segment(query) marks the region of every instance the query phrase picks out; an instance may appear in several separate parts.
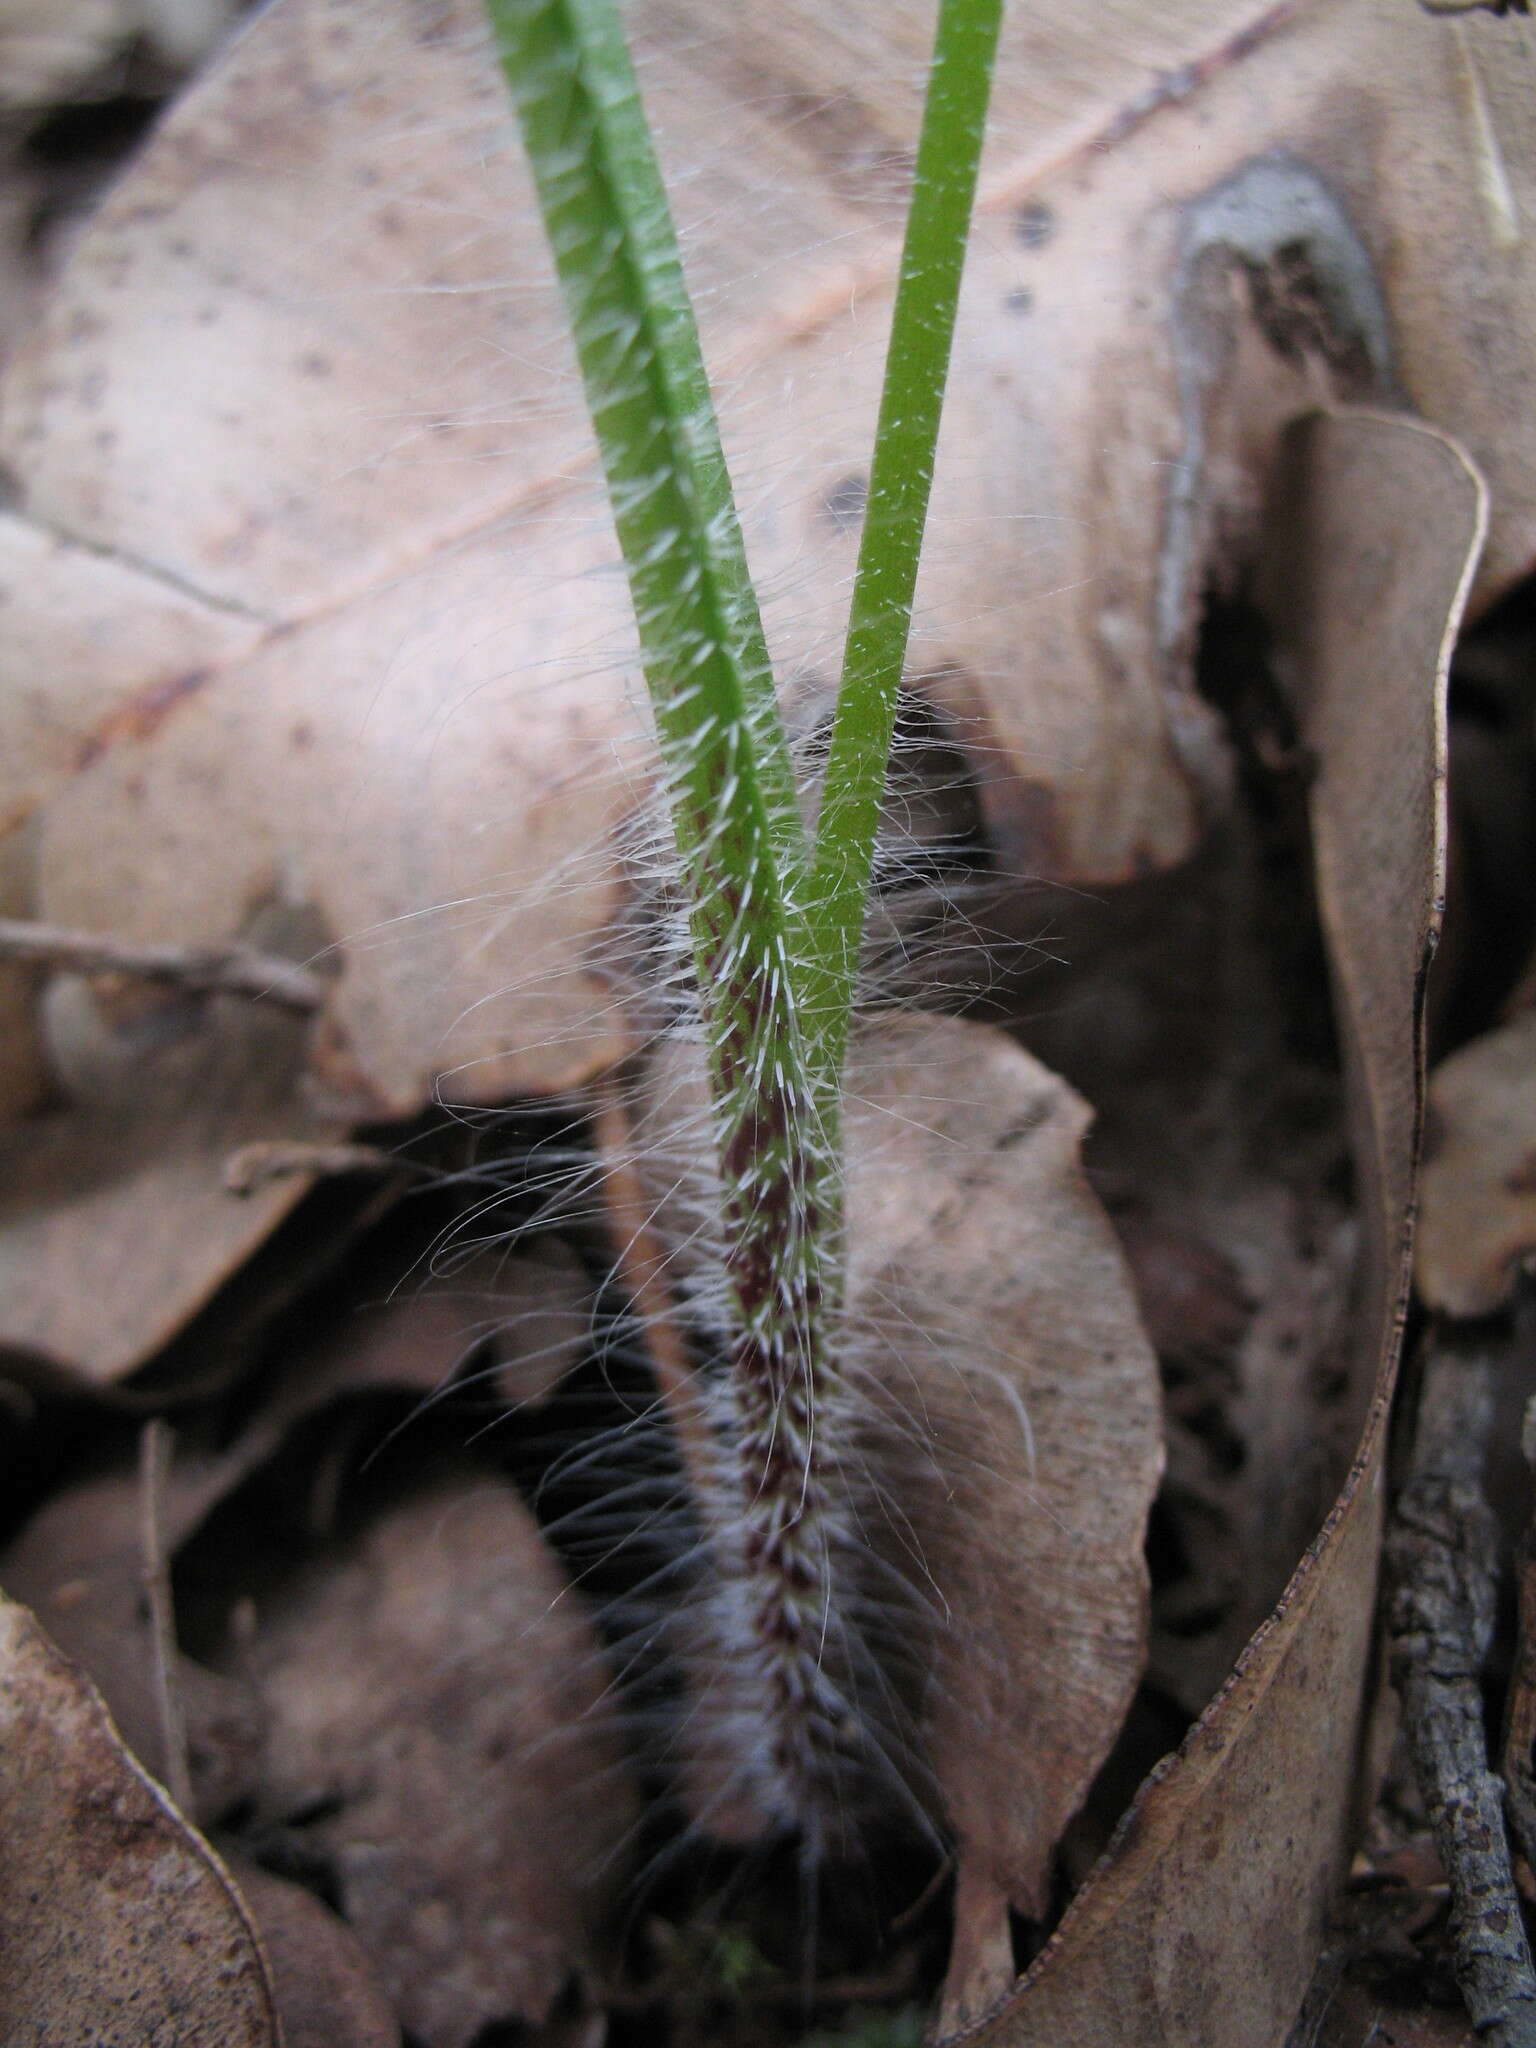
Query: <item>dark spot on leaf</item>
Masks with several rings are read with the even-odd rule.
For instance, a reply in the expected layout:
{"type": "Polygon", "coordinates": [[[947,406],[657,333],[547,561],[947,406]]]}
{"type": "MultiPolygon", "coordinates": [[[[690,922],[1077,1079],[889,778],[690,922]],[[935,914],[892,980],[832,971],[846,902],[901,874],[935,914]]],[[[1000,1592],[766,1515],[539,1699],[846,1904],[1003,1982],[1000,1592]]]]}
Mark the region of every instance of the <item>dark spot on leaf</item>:
{"type": "Polygon", "coordinates": [[[856,529],[863,517],[868,497],[868,479],[863,473],[852,473],[842,478],[827,488],[823,495],[823,511],[838,531],[849,531],[856,529]]]}
{"type": "Polygon", "coordinates": [[[1016,237],[1026,248],[1035,249],[1045,246],[1052,238],[1056,230],[1056,217],[1051,207],[1041,200],[1031,199],[1022,203],[1015,213],[1014,226],[1016,237]]]}

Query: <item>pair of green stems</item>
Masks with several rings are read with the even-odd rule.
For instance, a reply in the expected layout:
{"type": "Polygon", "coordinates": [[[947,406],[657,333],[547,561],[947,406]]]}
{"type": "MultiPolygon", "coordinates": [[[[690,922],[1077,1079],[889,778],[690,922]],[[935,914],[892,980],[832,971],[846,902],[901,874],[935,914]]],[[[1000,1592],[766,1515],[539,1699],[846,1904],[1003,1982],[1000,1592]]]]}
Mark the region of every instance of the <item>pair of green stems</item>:
{"type": "MultiPolygon", "coordinates": [[[[841,1236],[840,1091],[860,947],[1001,16],[1002,0],[942,0],[915,166],[840,686],[813,839],[802,811],[673,225],[615,0],[486,0],[499,54],[511,86],[580,365],[630,587],[676,841],[706,1054],[722,1195],[721,1240],[735,1328],[732,1355],[741,1486],[751,1510],[742,1559],[762,1644],[772,1648],[787,1715],[838,1717],[807,1643],[825,1634],[828,1588],[816,1469],[817,1412],[830,1378],[841,1236]]],[[[791,1737],[780,1762],[791,1779],[815,1773],[815,1758],[791,1737]]]]}

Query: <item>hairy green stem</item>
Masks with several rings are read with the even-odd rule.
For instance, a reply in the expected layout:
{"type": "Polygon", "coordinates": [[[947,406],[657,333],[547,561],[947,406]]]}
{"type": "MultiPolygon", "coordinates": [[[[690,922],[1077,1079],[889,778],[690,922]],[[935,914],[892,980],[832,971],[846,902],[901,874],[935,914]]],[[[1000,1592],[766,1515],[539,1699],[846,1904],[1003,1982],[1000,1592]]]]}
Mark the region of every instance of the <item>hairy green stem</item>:
{"type": "Polygon", "coordinates": [[[821,1409],[838,1370],[830,1337],[842,1235],[838,1092],[880,805],[894,721],[1002,0],[942,0],[895,311],[844,673],[812,862],[677,245],[614,0],[486,0],[498,50],[513,92],[582,371],[630,585],[673,816],[707,1053],[722,1197],[723,1265],[734,1308],[731,1361],[735,1530],[729,1570],[744,1593],[746,1685],[771,1729],[765,1809],[809,1828],[849,1754],[850,1701],[829,1666],[833,1502],[821,1409]]]}
{"type": "Polygon", "coordinates": [[[834,1117],[852,1005],[880,809],[894,729],[963,267],[1004,0],[941,0],[895,304],[838,701],[822,798],[805,919],[803,999],[814,1088],[827,1118],[834,1117]]]}
{"type": "Polygon", "coordinates": [[[732,1245],[732,1276],[744,1325],[761,1323],[766,1288],[790,1317],[789,1351],[813,1352],[817,1242],[803,1220],[826,1206],[814,1198],[820,1162],[797,1009],[788,894],[802,878],[808,855],[763,634],[670,215],[614,0],[487,0],[498,50],[513,92],[579,359],[626,565],[671,802],[709,1057],[732,1245]]]}

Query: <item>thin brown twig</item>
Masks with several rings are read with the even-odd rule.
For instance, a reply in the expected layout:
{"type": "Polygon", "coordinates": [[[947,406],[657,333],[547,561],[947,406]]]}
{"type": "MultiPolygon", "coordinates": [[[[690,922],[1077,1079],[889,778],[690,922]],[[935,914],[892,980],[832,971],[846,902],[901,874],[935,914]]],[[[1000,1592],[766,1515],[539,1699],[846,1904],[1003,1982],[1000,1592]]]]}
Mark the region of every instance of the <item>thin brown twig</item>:
{"type": "Polygon", "coordinates": [[[220,1179],[226,1192],[243,1197],[251,1195],[270,1182],[302,1174],[330,1178],[353,1174],[399,1174],[409,1177],[430,1178],[433,1170],[383,1149],[360,1143],[322,1143],[300,1140],[265,1140],[248,1143],[227,1156],[220,1179]]]}
{"type": "Polygon", "coordinates": [[[173,1432],[161,1418],[152,1418],[142,1426],[139,1445],[141,1571],[148,1615],[151,1676],[160,1721],[162,1780],[173,1802],[185,1815],[191,1812],[192,1792],[183,1705],[177,1675],[178,1652],[168,1560],[163,1544],[161,1505],[174,1445],[173,1432]]]}
{"type": "Polygon", "coordinates": [[[26,920],[0,919],[0,958],[87,973],[116,973],[142,980],[168,983],[192,993],[224,993],[250,1000],[263,1000],[310,1015],[322,1006],[327,991],[323,979],[305,966],[238,945],[216,948],[194,948],[165,945],[137,945],[107,936],[26,920]]]}
{"type": "Polygon", "coordinates": [[[1492,2048],[1536,2048],[1536,1980],[1507,1848],[1500,1779],[1489,1769],[1479,1681],[1496,1620],[1497,1528],[1482,1493],[1482,1468],[1492,1420],[1492,1361],[1483,1347],[1434,1325],[1422,1345],[1424,1375],[1410,1470],[1387,1537],[1388,1617],[1392,1680],[1399,1694],[1415,1767],[1452,1893],[1452,1927],[1456,1976],[1477,2034],[1492,2048]]]}

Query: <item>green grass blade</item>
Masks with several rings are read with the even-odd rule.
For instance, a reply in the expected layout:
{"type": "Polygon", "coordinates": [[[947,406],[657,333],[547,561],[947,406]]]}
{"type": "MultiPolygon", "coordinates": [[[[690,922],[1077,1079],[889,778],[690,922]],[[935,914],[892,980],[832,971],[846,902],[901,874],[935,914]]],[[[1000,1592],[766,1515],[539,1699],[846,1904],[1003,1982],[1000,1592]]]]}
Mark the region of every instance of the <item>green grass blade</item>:
{"type": "Polygon", "coordinates": [[[696,967],[721,1170],[726,1269],[739,1313],[738,1349],[771,1442],[774,1417],[790,1394],[810,1411],[811,1385],[822,1368],[822,1266],[837,1236],[836,1175],[819,1144],[798,1013],[787,891],[803,881],[809,855],[765,646],[674,233],[614,0],[486,0],[500,56],[510,82],[576,345],[630,583],[667,780],[696,967]]]}
{"type": "Polygon", "coordinates": [[[805,859],[804,836],[758,608],[748,569],[674,230],[614,0],[486,0],[498,51],[516,104],[581,367],[632,592],[646,675],[673,797],[680,849],[687,864],[712,832],[725,848],[710,864],[729,864],[766,823],[765,849],[791,874],[805,859]]]}
{"type": "Polygon", "coordinates": [[[846,1042],[877,828],[896,716],[959,292],[1004,0],[941,0],[893,319],[842,677],[827,767],[805,916],[803,993],[814,1080],[826,1114],[832,1115],[846,1042]]]}

